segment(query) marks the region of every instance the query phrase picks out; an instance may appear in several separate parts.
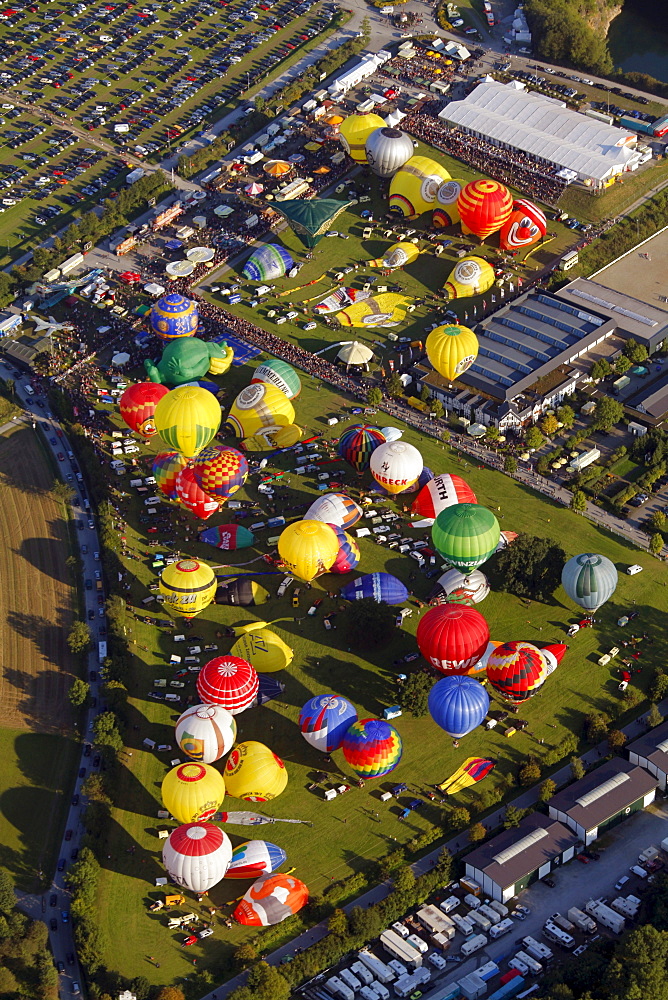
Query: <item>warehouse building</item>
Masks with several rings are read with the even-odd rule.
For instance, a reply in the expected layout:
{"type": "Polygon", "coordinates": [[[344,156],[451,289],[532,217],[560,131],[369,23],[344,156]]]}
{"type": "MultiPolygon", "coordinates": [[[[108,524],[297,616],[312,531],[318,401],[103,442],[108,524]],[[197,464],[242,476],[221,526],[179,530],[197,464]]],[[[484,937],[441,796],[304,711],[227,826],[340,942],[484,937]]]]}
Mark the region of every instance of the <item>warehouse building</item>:
{"type": "Polygon", "coordinates": [[[622,759],[613,759],[558,793],[549,800],[549,816],[570,828],[586,846],[591,843],[600,835],[632,814],[646,807],[654,801],[658,780],[642,768],[622,759]]]}
{"type": "Polygon", "coordinates": [[[517,828],[507,829],[466,856],[466,875],[477,882],[485,894],[501,902],[506,902],[535,881],[546,876],[555,868],[573,858],[579,837],[561,822],[538,813],[534,813],[522,820],[517,828]]]}
{"type": "Polygon", "coordinates": [[[660,789],[665,792],[668,785],[668,720],[631,743],[627,747],[630,763],[643,768],[657,779],[660,789]]]}
{"type": "Polygon", "coordinates": [[[482,82],[463,100],[450,102],[439,114],[451,127],[485,140],[500,148],[531,155],[540,163],[562,172],[567,179],[578,180],[591,187],[605,187],[619,174],[638,168],[643,155],[636,149],[637,135],[571,110],[561,101],[525,90],[517,80],[506,84],[495,82],[482,82]]]}

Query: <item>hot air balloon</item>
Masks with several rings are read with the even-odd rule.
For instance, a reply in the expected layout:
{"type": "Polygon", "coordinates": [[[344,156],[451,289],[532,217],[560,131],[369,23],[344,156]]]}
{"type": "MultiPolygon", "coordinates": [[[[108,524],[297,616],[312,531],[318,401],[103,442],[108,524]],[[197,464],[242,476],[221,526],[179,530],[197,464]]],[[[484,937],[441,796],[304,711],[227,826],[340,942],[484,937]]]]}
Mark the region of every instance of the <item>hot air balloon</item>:
{"type": "Polygon", "coordinates": [[[294,261],[291,255],[284,247],[277,244],[266,244],[254,250],[242,270],[243,277],[249,280],[261,282],[273,281],[283,276],[294,267],[294,261]]]}
{"type": "Polygon", "coordinates": [[[164,603],[170,613],[188,618],[191,618],[203,611],[213,600],[216,593],[217,583],[213,569],[206,564],[193,559],[182,559],[168,565],[162,571],[159,582],[159,591],[164,597],[164,603]]]}
{"type": "Polygon", "coordinates": [[[330,569],[338,554],[339,544],[336,534],[329,525],[317,520],[303,520],[295,522],[283,529],[278,542],[278,553],[288,572],[302,580],[309,582],[330,569]]]}
{"type": "Polygon", "coordinates": [[[421,515],[422,517],[435,519],[442,510],[459,503],[477,503],[476,496],[465,480],[455,474],[442,474],[433,478],[422,488],[411,507],[412,513],[421,515]]]}
{"type": "Polygon", "coordinates": [[[380,445],[386,442],[381,431],[376,426],[355,424],[350,426],[340,437],[337,448],[338,454],[354,468],[359,473],[366,471],[369,467],[372,452],[380,445]]]}
{"type": "Polygon", "coordinates": [[[238,394],[228,414],[227,422],[238,438],[248,438],[264,430],[274,431],[281,427],[294,424],[295,416],[294,407],[286,395],[278,388],[273,385],[263,382],[249,385],[238,394]]]}
{"type": "Polygon", "coordinates": [[[203,666],[197,677],[197,691],[202,703],[222,706],[233,716],[239,714],[249,707],[257,695],[259,684],[258,676],[252,665],[245,660],[228,654],[214,658],[203,666]]]}
{"type": "Polygon", "coordinates": [[[350,572],[358,566],[361,556],[359,546],[356,540],[342,529],[337,526],[332,525],[337,535],[339,542],[339,550],[334,563],[331,568],[330,572],[342,575],[350,572]]]}
{"type": "Polygon", "coordinates": [[[421,155],[414,155],[399,169],[392,179],[389,192],[389,210],[405,217],[417,216],[430,209],[435,203],[439,187],[450,179],[449,172],[435,160],[421,155]]]}
{"type": "Polygon", "coordinates": [[[262,743],[255,741],[248,741],[239,744],[232,750],[226,762],[224,773],[225,782],[228,794],[248,801],[259,802],[270,801],[282,793],[287,785],[288,775],[283,761],[262,743]]]}
{"type": "Polygon", "coordinates": [[[494,285],[496,278],[492,265],[483,258],[475,256],[468,256],[463,258],[458,262],[450,273],[443,289],[451,300],[482,295],[494,285]]]}
{"type": "Polygon", "coordinates": [[[250,926],[268,926],[276,924],[299,911],[308,901],[308,887],[295,877],[279,874],[261,877],[248,890],[234,911],[233,916],[240,924],[250,926]]]}
{"type": "Polygon", "coordinates": [[[232,524],[222,524],[205,529],[199,535],[199,541],[225,551],[232,551],[253,546],[255,539],[253,533],[243,526],[232,524]]]}
{"type": "Polygon", "coordinates": [[[339,136],[341,144],[350,157],[357,163],[367,164],[365,144],[367,139],[371,133],[385,125],[384,121],[379,115],[373,114],[362,115],[354,114],[345,119],[339,129],[339,136]]]}
{"type": "Polygon", "coordinates": [[[558,667],[568,649],[567,644],[548,644],[539,646],[546,660],[547,666],[547,676],[551,675],[558,667]]]}
{"type": "Polygon", "coordinates": [[[169,500],[177,499],[176,482],[179,474],[185,467],[188,461],[176,451],[158,453],[152,463],[152,472],[158,488],[169,500]]]}
{"type": "Polygon", "coordinates": [[[257,582],[247,577],[241,577],[218,584],[215,595],[215,604],[229,605],[246,607],[265,603],[269,597],[269,592],[257,582]]]}
{"type": "Polygon", "coordinates": [[[202,520],[206,520],[219,509],[221,501],[216,497],[212,497],[205,493],[196,481],[193,467],[187,466],[178,474],[176,482],[176,494],[181,503],[197,517],[202,520]]]}
{"type": "Polygon", "coordinates": [[[445,378],[449,380],[454,380],[468,370],[474,362],[478,353],[478,340],[474,332],[467,327],[455,324],[451,324],[438,327],[430,332],[426,339],[425,346],[428,358],[435,370],[445,378]]]}
{"type": "Polygon", "coordinates": [[[479,726],[485,718],[490,704],[490,698],[482,684],[471,677],[454,675],[442,678],[430,690],[428,698],[429,713],[438,726],[453,738],[458,739],[466,735],[479,726]]]}
{"type": "Polygon", "coordinates": [[[337,199],[329,198],[314,198],[306,200],[302,199],[279,202],[275,202],[273,209],[286,218],[292,230],[306,247],[311,249],[316,246],[331,227],[338,216],[350,205],[350,201],[343,202],[337,199]]]}
{"type": "Polygon", "coordinates": [[[514,641],[501,644],[490,653],[487,663],[487,676],[492,687],[504,698],[515,703],[523,702],[535,694],[544,682],[548,674],[546,658],[540,649],[528,642],[514,641]]]}
{"type": "Polygon", "coordinates": [[[474,233],[483,242],[489,236],[501,228],[511,215],[513,199],[508,189],[501,183],[488,179],[479,179],[466,184],[458,199],[457,206],[460,214],[462,233],[474,233]]]}
{"type": "Polygon", "coordinates": [[[478,504],[457,504],[442,511],[437,517],[432,530],[433,543],[439,553],[453,566],[463,571],[478,569],[494,552],[499,539],[500,531],[497,519],[488,509],[478,504]]]}
{"type": "Polygon", "coordinates": [[[287,854],[283,849],[272,843],[262,840],[251,840],[243,843],[234,848],[231,861],[224,877],[228,879],[256,879],[261,876],[275,872],[287,859],[287,854]]]}
{"type": "Polygon", "coordinates": [[[345,734],[358,717],[355,709],[349,701],[341,696],[333,694],[322,694],[312,698],[302,707],[299,717],[299,726],[303,737],[314,748],[328,754],[341,748],[345,734]]]}
{"type": "Polygon", "coordinates": [[[328,493],[320,496],[313,502],[304,515],[304,520],[317,520],[341,527],[345,530],[352,528],[362,517],[362,509],[347,495],[340,493],[328,493]]]}
{"type": "Polygon", "coordinates": [[[402,441],[386,442],[373,451],[370,461],[370,470],[374,479],[390,494],[398,494],[411,487],[417,480],[423,468],[423,460],[421,454],[412,444],[402,441]]]}
{"type": "Polygon", "coordinates": [[[241,446],[244,450],[253,452],[257,451],[265,452],[292,447],[302,438],[302,430],[297,424],[289,424],[275,429],[262,428],[256,435],[241,440],[241,446]]]}
{"type": "Polygon", "coordinates": [[[567,594],[574,602],[587,611],[594,612],[606,602],[616,590],[618,579],[617,571],[613,563],[607,557],[597,554],[583,553],[573,557],[567,561],[562,570],[562,584],[567,594]]]}
{"type": "Polygon", "coordinates": [[[220,404],[212,393],[198,386],[180,386],[168,392],[158,403],[155,412],[155,424],[159,435],[168,447],[177,451],[186,458],[192,458],[210,443],[219,429],[221,420],[220,404]]]}
{"type": "Polygon", "coordinates": [[[485,651],[489,638],[489,628],[485,619],[480,612],[473,608],[460,604],[448,603],[431,608],[420,620],[417,630],[416,639],[420,651],[430,664],[444,673],[464,674],[478,661],[485,651]]]}
{"type": "Polygon", "coordinates": [[[348,584],[340,590],[340,595],[343,599],[351,601],[371,597],[377,602],[392,605],[399,605],[408,599],[408,591],[402,582],[392,575],[384,572],[379,573],[367,574],[348,584]]]}
{"type": "Polygon", "coordinates": [[[249,469],[247,460],[240,452],[233,448],[217,445],[203,449],[198,455],[192,466],[192,470],[195,481],[205,493],[224,502],[241,488],[247,480],[249,469]]]}
{"type": "Polygon", "coordinates": [[[390,270],[399,269],[416,260],[420,253],[419,247],[415,244],[409,241],[401,241],[394,244],[384,253],[382,257],[369,261],[369,266],[376,267],[380,267],[390,270]]]}
{"type": "Polygon", "coordinates": [[[489,583],[486,577],[480,570],[464,573],[456,569],[450,569],[437,580],[435,588],[429,595],[428,600],[431,605],[450,603],[454,603],[470,605],[481,603],[489,593],[490,589],[489,583]]]}
{"type": "Polygon", "coordinates": [[[151,382],[142,382],[131,386],[124,391],[119,404],[122,418],[131,430],[135,431],[145,438],[153,436],[156,432],[156,428],[154,420],[155,408],[160,399],[169,392],[166,386],[158,385],[151,382]]]}
{"type": "Polygon", "coordinates": [[[382,178],[391,178],[413,155],[414,151],[413,142],[408,135],[395,128],[385,126],[370,133],[365,142],[366,159],[374,174],[382,178]]]}
{"type": "Polygon", "coordinates": [[[241,657],[251,663],[257,672],[270,673],[279,671],[290,665],[294,655],[293,651],[281,638],[268,628],[259,628],[255,630],[246,632],[236,641],[232,647],[231,653],[235,656],[241,657]]]}
{"type": "Polygon", "coordinates": [[[343,738],[342,748],[345,759],[359,778],[366,779],[381,777],[393,771],[399,763],[402,755],[402,740],[396,729],[383,719],[368,718],[352,723],[343,738]]]}
{"type": "Polygon", "coordinates": [[[389,426],[381,428],[381,432],[385,438],[387,442],[395,441],[401,439],[403,435],[403,431],[398,428],[392,426],[389,426]]]}
{"type": "Polygon", "coordinates": [[[273,358],[257,366],[251,380],[251,384],[260,383],[268,383],[277,388],[289,398],[297,397],[301,390],[301,382],[299,376],[293,367],[283,360],[277,358],[273,358]]]}
{"type": "Polygon", "coordinates": [[[435,228],[444,228],[454,225],[461,220],[457,203],[465,182],[460,180],[450,179],[440,186],[437,193],[436,204],[432,216],[432,223],[435,228]]]}
{"type": "Polygon", "coordinates": [[[523,199],[518,199],[513,202],[511,215],[501,229],[500,234],[500,245],[502,249],[510,251],[517,250],[533,245],[547,234],[547,221],[544,213],[530,201],[523,199]]]}
{"type": "Polygon", "coordinates": [[[194,760],[207,764],[211,764],[230,751],[236,738],[237,727],[233,716],[220,705],[208,704],[200,704],[190,707],[179,717],[175,729],[175,739],[181,750],[194,760]]]}
{"type": "Polygon", "coordinates": [[[354,303],[341,310],[337,315],[337,319],[342,326],[349,327],[357,327],[369,329],[376,328],[389,328],[401,325],[404,321],[411,302],[405,295],[393,292],[379,293],[364,298],[358,297],[354,303]]]}
{"type": "Polygon", "coordinates": [[[232,857],[232,844],[226,833],[212,823],[192,822],[180,826],[171,833],[165,842],[162,852],[162,861],[171,882],[188,889],[197,894],[205,894],[224,878],[232,857]]]}
{"type": "Polygon", "coordinates": [[[161,788],[161,795],[164,806],[179,823],[189,823],[204,822],[213,818],[220,807],[225,796],[225,783],[220,773],[212,766],[197,762],[189,762],[175,766],[169,771],[163,780],[161,788]]]}
{"type": "Polygon", "coordinates": [[[198,310],[196,302],[188,299],[178,293],[169,293],[161,298],[152,306],[149,318],[150,326],[154,333],[164,341],[169,341],[176,338],[193,336],[197,330],[198,324],[198,310]]]}

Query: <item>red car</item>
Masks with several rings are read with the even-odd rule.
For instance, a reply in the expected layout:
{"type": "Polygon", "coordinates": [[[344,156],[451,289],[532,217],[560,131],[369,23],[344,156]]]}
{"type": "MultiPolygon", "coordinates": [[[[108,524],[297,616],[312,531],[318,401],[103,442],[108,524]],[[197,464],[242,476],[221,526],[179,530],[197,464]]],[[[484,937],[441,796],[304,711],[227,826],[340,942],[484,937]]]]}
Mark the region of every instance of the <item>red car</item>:
{"type": "Polygon", "coordinates": [[[584,864],[588,864],[591,862],[591,858],[590,858],[586,855],[582,853],[576,856],[577,860],[584,864]]]}
{"type": "Polygon", "coordinates": [[[57,457],[60,462],[64,462],[65,458],[62,452],[57,453],[57,457]]]}
{"type": "Polygon", "coordinates": [[[197,943],[198,938],[194,935],[190,935],[184,939],[182,946],[187,947],[197,943]]]}

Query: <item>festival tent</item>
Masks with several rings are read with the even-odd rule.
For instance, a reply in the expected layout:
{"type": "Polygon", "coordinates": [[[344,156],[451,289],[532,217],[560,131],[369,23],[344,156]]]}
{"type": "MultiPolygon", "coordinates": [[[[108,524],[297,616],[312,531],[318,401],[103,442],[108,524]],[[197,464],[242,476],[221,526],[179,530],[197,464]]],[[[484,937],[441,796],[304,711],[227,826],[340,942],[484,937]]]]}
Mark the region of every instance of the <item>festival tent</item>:
{"type": "Polygon", "coordinates": [[[347,207],[351,203],[329,198],[316,198],[309,200],[292,200],[276,205],[276,210],[287,219],[292,229],[307,248],[313,248],[330,228],[334,221],[347,207]]]}
{"type": "Polygon", "coordinates": [[[349,366],[366,366],[373,356],[373,351],[368,346],[354,340],[353,342],[343,345],[337,355],[337,359],[349,366]]]}

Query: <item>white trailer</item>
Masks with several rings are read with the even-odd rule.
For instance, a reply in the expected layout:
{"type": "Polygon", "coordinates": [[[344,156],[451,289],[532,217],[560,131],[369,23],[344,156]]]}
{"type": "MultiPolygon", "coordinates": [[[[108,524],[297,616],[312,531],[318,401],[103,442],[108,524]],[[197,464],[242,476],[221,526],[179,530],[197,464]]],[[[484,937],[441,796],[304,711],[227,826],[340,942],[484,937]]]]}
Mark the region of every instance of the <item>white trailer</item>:
{"type": "Polygon", "coordinates": [[[362,986],[362,982],[355,976],[353,972],[348,969],[341,969],[338,976],[344,983],[347,986],[355,993],[359,992],[362,986]]]}
{"type": "Polygon", "coordinates": [[[621,934],[625,927],[625,920],[623,916],[598,900],[590,899],[585,905],[585,911],[599,923],[606,927],[616,934],[621,934]]]}
{"type": "Polygon", "coordinates": [[[618,897],[612,901],[610,905],[613,910],[625,917],[632,919],[636,916],[639,908],[639,904],[627,898],[618,897]]]}
{"type": "Polygon", "coordinates": [[[503,919],[509,916],[509,908],[504,904],[499,901],[495,900],[491,900],[487,905],[491,908],[495,910],[503,919]]]}
{"type": "Polygon", "coordinates": [[[460,932],[466,936],[470,935],[474,930],[473,922],[468,918],[454,912],[451,914],[451,918],[460,932]]]}
{"type": "Polygon", "coordinates": [[[526,936],[521,940],[525,951],[539,961],[545,962],[550,961],[553,957],[553,952],[548,946],[543,943],[538,941],[531,936],[526,936]]]}
{"type": "Polygon", "coordinates": [[[568,917],[575,925],[580,930],[587,934],[592,934],[596,932],[597,928],[596,922],[593,918],[576,907],[571,907],[568,911],[568,917]]]}
{"type": "Polygon", "coordinates": [[[514,926],[513,920],[509,918],[505,918],[495,925],[490,928],[490,937],[493,939],[499,938],[512,930],[514,926]]]}
{"type": "Polygon", "coordinates": [[[492,925],[499,923],[501,916],[496,910],[487,904],[483,904],[478,910],[478,914],[482,914],[490,920],[492,925]]]}
{"type": "Polygon", "coordinates": [[[372,972],[359,960],[351,965],[351,972],[365,985],[370,985],[373,981],[374,977],[372,972]]]}
{"type": "Polygon", "coordinates": [[[482,934],[478,934],[464,942],[460,950],[461,954],[467,957],[473,954],[477,951],[487,946],[488,940],[486,936],[482,934]]]}
{"type": "Polygon", "coordinates": [[[543,971],[543,965],[525,951],[521,950],[517,952],[515,957],[521,961],[532,975],[540,975],[543,971]]]}
{"type": "Polygon", "coordinates": [[[404,963],[409,967],[416,968],[422,966],[422,953],[402,939],[395,931],[388,929],[381,933],[380,938],[380,942],[384,949],[393,957],[404,963]]]}
{"type": "Polygon", "coordinates": [[[355,995],[352,989],[345,984],[339,977],[333,976],[326,980],[324,984],[329,993],[338,1000],[355,1000],[355,995]]]}
{"type": "Polygon", "coordinates": [[[472,910],[467,914],[467,918],[477,927],[486,933],[489,931],[492,925],[492,921],[483,913],[479,910],[472,910]]]}
{"type": "Polygon", "coordinates": [[[394,984],[394,989],[395,995],[401,998],[408,997],[422,986],[429,982],[431,978],[431,973],[427,968],[422,967],[416,969],[411,973],[398,979],[394,984]]]}
{"type": "Polygon", "coordinates": [[[393,981],[396,977],[391,968],[373,954],[367,950],[363,949],[358,952],[357,956],[359,960],[373,975],[380,983],[385,984],[393,981]]]}

